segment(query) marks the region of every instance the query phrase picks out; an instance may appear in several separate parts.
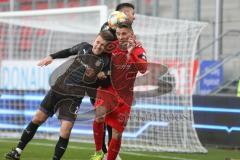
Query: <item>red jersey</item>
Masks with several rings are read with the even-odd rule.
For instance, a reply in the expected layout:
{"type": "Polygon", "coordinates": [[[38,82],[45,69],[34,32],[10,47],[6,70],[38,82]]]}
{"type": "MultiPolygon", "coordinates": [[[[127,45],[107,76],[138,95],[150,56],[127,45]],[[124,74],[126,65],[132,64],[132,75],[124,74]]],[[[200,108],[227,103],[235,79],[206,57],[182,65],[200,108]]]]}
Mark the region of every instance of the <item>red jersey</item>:
{"type": "Polygon", "coordinates": [[[119,49],[119,43],[120,42],[116,41],[117,45],[118,47],[112,51],[111,73],[111,76],[112,86],[117,93],[124,102],[130,106],[132,105],[133,97],[133,91],[135,79],[138,72],[143,73],[145,73],[147,69],[147,62],[145,52],[143,48],[137,47],[133,49],[132,53],[129,54],[129,57],[127,57],[128,51],[119,49]]]}

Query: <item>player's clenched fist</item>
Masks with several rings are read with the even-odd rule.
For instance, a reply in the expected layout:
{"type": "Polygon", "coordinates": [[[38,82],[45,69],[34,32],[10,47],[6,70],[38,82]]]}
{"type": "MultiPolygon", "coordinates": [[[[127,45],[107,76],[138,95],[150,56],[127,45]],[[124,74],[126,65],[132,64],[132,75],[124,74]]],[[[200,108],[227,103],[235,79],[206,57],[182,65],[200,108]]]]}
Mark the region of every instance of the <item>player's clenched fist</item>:
{"type": "Polygon", "coordinates": [[[104,72],[99,72],[97,76],[99,80],[100,78],[102,80],[107,78],[107,77],[104,72]]]}
{"type": "Polygon", "coordinates": [[[132,53],[133,49],[137,46],[136,45],[134,37],[132,37],[128,39],[127,48],[129,54],[132,53]]]}

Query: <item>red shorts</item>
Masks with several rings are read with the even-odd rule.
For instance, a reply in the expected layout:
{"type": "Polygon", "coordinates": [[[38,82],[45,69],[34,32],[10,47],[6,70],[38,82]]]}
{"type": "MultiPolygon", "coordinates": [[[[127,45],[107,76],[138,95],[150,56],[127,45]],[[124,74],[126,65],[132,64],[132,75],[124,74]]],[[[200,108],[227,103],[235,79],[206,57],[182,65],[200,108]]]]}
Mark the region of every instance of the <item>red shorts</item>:
{"type": "Polygon", "coordinates": [[[95,107],[103,106],[107,109],[108,113],[105,118],[105,123],[109,125],[116,130],[121,133],[123,132],[127,124],[131,110],[131,107],[127,104],[120,98],[115,90],[111,87],[110,87],[106,89],[98,89],[96,98],[95,107]]]}

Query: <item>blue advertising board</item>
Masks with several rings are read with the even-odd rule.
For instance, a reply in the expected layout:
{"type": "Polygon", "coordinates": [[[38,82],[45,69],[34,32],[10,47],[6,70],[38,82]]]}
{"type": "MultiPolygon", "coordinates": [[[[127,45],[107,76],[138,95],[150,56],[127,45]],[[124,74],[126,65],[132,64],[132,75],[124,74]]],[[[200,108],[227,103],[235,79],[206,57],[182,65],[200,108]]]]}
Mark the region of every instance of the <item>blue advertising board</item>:
{"type": "MultiPolygon", "coordinates": [[[[222,84],[223,80],[223,67],[221,66],[215,70],[211,72],[204,77],[200,80],[199,90],[200,94],[207,94],[216,89],[222,84]]],[[[208,70],[220,63],[220,61],[212,60],[205,60],[200,62],[200,75],[202,75],[207,72],[208,72],[208,70]]]]}

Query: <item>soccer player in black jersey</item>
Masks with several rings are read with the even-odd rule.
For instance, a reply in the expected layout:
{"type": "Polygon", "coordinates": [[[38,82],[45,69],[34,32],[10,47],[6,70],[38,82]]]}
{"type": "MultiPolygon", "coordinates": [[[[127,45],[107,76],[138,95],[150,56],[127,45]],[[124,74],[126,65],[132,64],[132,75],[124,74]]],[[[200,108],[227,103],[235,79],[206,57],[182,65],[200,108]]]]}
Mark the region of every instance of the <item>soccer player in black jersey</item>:
{"type": "MultiPolygon", "coordinates": [[[[124,12],[127,15],[129,23],[132,24],[135,19],[135,13],[134,9],[135,9],[134,5],[130,3],[122,3],[118,4],[115,10],[118,11],[124,12]]],[[[107,152],[107,148],[105,142],[106,128],[108,132],[108,145],[112,137],[112,130],[111,126],[105,125],[104,126],[103,142],[102,149],[103,153],[106,154],[107,152]]],[[[107,30],[111,32],[115,38],[116,41],[117,39],[116,34],[116,30],[115,30],[110,27],[109,28],[108,22],[106,22],[102,25],[101,30],[102,31],[103,31],[107,30]]],[[[104,155],[101,153],[95,153],[100,155],[95,155],[91,158],[94,160],[98,160],[102,159],[104,155]]],[[[99,128],[97,124],[102,122],[94,121],[93,126],[93,130],[97,132],[98,132],[99,128]]],[[[142,46],[141,45],[138,41],[137,44],[138,46],[142,46]]],[[[118,156],[117,159],[118,160],[122,159],[118,156]]],[[[98,150],[97,147],[96,150],[98,150]]]]}
{"type": "MultiPolygon", "coordinates": [[[[129,23],[131,23],[132,24],[135,19],[135,13],[134,9],[135,9],[134,5],[130,3],[122,3],[118,4],[115,10],[118,11],[120,11],[126,14],[128,18],[129,23]]],[[[102,25],[101,30],[101,31],[106,30],[110,31],[114,36],[115,38],[116,41],[117,39],[116,34],[116,30],[111,28],[110,26],[109,28],[108,22],[106,22],[102,25]]]]}
{"type": "Polygon", "coordinates": [[[21,153],[25,147],[35,134],[39,126],[45,122],[49,117],[53,116],[54,113],[58,112],[58,118],[61,122],[60,135],[59,139],[55,147],[55,151],[53,156],[53,160],[59,160],[63,155],[67,147],[71,131],[77,116],[77,112],[82,100],[86,93],[94,99],[96,94],[96,88],[101,85],[103,87],[107,85],[108,81],[106,81],[107,76],[106,73],[109,69],[110,58],[108,53],[104,53],[105,48],[109,41],[113,40],[112,34],[107,31],[101,31],[97,36],[92,45],[86,42],[81,43],[71,48],[65,49],[56,53],[50,55],[45,58],[39,62],[38,66],[44,66],[49,64],[56,58],[64,58],[75,55],[70,65],[63,74],[59,76],[43,100],[40,106],[35,115],[31,121],[23,132],[19,142],[16,148],[6,154],[5,157],[6,159],[15,160],[19,160],[21,153]]]}

